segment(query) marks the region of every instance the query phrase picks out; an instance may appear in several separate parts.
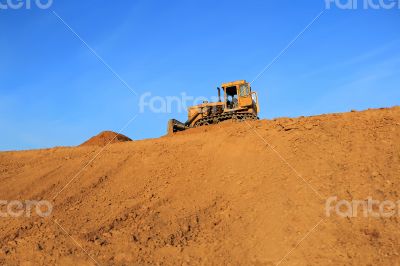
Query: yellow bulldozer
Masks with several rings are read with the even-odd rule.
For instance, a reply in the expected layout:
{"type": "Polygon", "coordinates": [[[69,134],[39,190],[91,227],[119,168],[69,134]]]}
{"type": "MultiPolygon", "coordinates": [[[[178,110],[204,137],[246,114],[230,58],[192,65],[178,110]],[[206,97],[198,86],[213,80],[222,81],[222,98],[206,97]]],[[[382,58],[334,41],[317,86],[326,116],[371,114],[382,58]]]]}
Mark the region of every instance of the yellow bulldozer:
{"type": "Polygon", "coordinates": [[[169,120],[168,125],[168,133],[172,133],[185,130],[191,128],[215,124],[219,123],[226,120],[234,120],[238,121],[249,120],[258,120],[259,106],[257,93],[251,90],[251,84],[243,80],[233,82],[223,83],[220,89],[218,86],[218,102],[208,103],[210,102],[205,101],[201,104],[194,106],[188,108],[188,120],[184,123],[174,119],[169,120]],[[222,87],[223,101],[221,98],[221,89],[222,87]]]}

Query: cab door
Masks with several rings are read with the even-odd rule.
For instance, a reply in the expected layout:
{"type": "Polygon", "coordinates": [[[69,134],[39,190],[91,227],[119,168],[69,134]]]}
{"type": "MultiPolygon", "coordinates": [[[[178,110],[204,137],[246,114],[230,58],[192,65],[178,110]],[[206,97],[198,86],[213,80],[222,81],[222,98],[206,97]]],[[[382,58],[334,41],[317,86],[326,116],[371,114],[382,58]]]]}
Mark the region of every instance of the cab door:
{"type": "Polygon", "coordinates": [[[248,83],[246,83],[238,86],[238,93],[239,107],[245,107],[252,106],[253,100],[252,100],[250,87],[248,83]]]}

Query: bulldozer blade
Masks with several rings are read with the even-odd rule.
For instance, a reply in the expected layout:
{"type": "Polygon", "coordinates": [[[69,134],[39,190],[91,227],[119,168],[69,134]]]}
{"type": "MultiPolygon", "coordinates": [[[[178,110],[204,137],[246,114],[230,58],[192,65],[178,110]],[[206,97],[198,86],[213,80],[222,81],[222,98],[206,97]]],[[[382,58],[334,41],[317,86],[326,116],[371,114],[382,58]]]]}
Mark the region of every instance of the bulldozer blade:
{"type": "Polygon", "coordinates": [[[168,123],[168,134],[174,133],[174,132],[186,130],[188,127],[183,123],[175,119],[170,119],[168,123]]]}

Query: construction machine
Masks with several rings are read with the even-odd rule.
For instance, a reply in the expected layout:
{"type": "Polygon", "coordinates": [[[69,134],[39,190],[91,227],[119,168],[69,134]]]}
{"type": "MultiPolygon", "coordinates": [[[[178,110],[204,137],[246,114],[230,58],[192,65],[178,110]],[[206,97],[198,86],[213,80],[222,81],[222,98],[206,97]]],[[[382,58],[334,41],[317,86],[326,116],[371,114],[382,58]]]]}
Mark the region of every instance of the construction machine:
{"type": "Polygon", "coordinates": [[[174,119],[169,120],[168,125],[168,133],[172,133],[185,130],[191,128],[215,124],[219,123],[226,120],[234,120],[238,121],[249,120],[258,120],[259,106],[257,93],[251,90],[251,84],[243,80],[233,82],[223,83],[220,89],[218,86],[218,102],[208,103],[210,102],[205,101],[201,104],[194,106],[188,108],[188,120],[184,123],[174,119]],[[221,98],[221,88],[223,95],[223,101],[221,98]]]}

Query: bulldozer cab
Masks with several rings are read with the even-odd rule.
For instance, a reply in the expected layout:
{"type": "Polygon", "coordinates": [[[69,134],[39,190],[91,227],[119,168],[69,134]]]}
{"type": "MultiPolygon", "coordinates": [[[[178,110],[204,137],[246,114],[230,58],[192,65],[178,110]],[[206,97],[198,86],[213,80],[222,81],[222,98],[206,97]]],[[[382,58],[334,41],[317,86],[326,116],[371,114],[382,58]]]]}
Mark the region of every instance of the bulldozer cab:
{"type": "Polygon", "coordinates": [[[235,81],[236,82],[225,83],[221,85],[224,93],[224,103],[225,109],[230,110],[234,110],[246,108],[253,105],[254,102],[250,85],[245,80],[235,81]]]}

